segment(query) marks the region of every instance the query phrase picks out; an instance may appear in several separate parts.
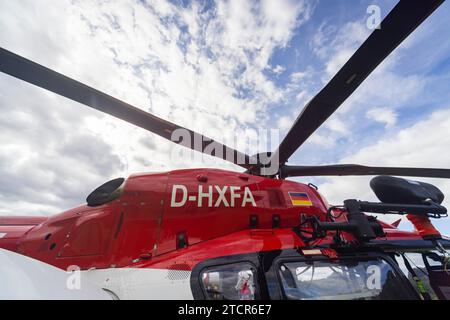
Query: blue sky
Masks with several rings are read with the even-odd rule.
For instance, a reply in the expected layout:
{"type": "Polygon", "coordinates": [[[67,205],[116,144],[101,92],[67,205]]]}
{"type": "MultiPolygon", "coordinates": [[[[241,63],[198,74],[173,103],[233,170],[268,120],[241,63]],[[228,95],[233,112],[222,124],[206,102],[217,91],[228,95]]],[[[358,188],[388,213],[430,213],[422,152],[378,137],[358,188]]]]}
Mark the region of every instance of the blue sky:
{"type": "MultiPolygon", "coordinates": [[[[0,2],[0,46],[18,53],[164,118],[204,133],[220,141],[237,134],[254,137],[257,129],[279,129],[282,137],[310,98],[321,89],[371,32],[366,25],[368,5],[378,5],[384,18],[397,1],[354,0],[316,1],[197,1],[94,1],[6,0],[0,2]]],[[[0,173],[9,184],[0,187],[0,214],[53,214],[82,202],[91,189],[108,179],[143,171],[162,171],[185,167],[217,167],[239,170],[232,165],[196,157],[187,163],[177,163],[171,156],[174,146],[160,138],[99,113],[0,74],[0,129],[0,173]]],[[[450,39],[448,28],[450,5],[447,1],[373,73],[355,93],[289,161],[296,164],[355,163],[371,165],[450,167],[450,90],[450,39]]],[[[299,181],[313,181],[333,204],[348,198],[375,199],[369,188],[370,177],[306,178],[299,181]]],[[[436,179],[429,181],[439,186],[446,194],[450,193],[450,182],[436,179]]],[[[445,233],[450,234],[449,219],[437,223],[445,233]]]]}

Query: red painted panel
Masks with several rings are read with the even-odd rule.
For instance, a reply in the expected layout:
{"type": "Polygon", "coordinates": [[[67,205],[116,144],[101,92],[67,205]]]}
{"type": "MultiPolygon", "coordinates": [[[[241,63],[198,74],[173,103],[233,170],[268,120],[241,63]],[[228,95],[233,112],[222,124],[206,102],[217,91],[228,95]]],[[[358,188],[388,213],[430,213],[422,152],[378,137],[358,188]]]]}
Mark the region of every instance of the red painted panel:
{"type": "Polygon", "coordinates": [[[16,225],[18,226],[10,225],[0,225],[0,247],[9,250],[13,251],[17,251],[18,245],[19,240],[23,235],[34,227],[33,225],[16,225]]]}
{"type": "MultiPolygon", "coordinates": [[[[280,214],[280,228],[291,227],[299,224],[301,214],[310,215],[317,215],[323,218],[327,208],[321,198],[320,194],[314,189],[306,185],[287,180],[263,179],[257,184],[260,191],[264,196],[266,209],[270,218],[276,214],[280,214]],[[306,193],[309,197],[313,205],[311,206],[297,206],[293,205],[289,196],[289,192],[297,192],[306,193]]],[[[266,227],[271,227],[271,224],[267,223],[266,227]]]]}
{"type": "Polygon", "coordinates": [[[176,236],[180,233],[186,233],[190,245],[249,228],[250,215],[257,215],[261,225],[267,225],[267,219],[264,215],[265,211],[264,195],[259,192],[258,183],[264,178],[221,170],[203,169],[184,171],[177,171],[170,173],[164,209],[162,226],[157,255],[176,250],[176,236]],[[184,193],[182,187],[186,188],[187,192],[185,204],[181,206],[175,207],[182,202],[184,193]],[[199,181],[198,176],[205,177],[207,181],[199,181]],[[171,191],[177,191],[175,196],[173,196],[171,191]],[[241,179],[242,175],[249,179],[241,179]],[[204,196],[199,196],[199,190],[204,196]],[[220,197],[222,192],[224,196],[220,197]]]}
{"type": "Polygon", "coordinates": [[[9,217],[9,216],[6,217],[0,216],[0,226],[5,225],[17,225],[15,226],[22,225],[37,225],[47,220],[48,218],[49,217],[44,217],[24,216],[13,216],[9,217]]]}
{"type": "Polygon", "coordinates": [[[125,191],[123,195],[120,199],[122,219],[115,235],[114,255],[113,264],[120,267],[129,264],[134,260],[138,259],[141,255],[152,255],[160,232],[160,224],[167,183],[167,173],[158,174],[136,175],[129,178],[125,186],[125,191]]]}
{"type": "MultiPolygon", "coordinates": [[[[190,270],[198,263],[205,260],[223,256],[249,253],[256,252],[295,248],[304,246],[304,243],[289,229],[279,229],[275,230],[269,229],[262,229],[258,230],[247,230],[234,233],[208,241],[203,242],[189,248],[176,251],[158,257],[148,262],[143,262],[133,265],[133,267],[140,268],[167,269],[174,269],[178,267],[186,270],[190,270]]],[[[327,243],[331,239],[325,239],[322,243],[327,243]]]]}

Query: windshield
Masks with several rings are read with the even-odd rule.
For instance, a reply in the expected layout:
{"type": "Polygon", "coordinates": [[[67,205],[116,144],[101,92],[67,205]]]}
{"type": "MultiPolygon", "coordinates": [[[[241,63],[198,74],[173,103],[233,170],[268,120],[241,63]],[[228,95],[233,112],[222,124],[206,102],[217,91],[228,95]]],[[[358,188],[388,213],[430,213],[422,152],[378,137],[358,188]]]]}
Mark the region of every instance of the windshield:
{"type": "Polygon", "coordinates": [[[282,263],[279,267],[280,276],[285,295],[289,299],[316,300],[322,300],[331,299],[335,300],[348,299],[353,300],[357,299],[361,300],[380,299],[406,299],[411,298],[401,279],[391,266],[383,259],[374,258],[369,260],[361,261],[350,260],[338,261],[312,261],[290,262],[282,263]]]}

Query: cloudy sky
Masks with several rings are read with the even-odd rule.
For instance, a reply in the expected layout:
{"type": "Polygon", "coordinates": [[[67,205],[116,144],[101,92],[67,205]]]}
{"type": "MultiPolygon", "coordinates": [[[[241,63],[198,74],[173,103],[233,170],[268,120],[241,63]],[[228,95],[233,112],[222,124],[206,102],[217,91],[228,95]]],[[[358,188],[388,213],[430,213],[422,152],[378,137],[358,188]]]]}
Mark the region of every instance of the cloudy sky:
{"type": "MultiPolygon", "coordinates": [[[[259,129],[278,129],[283,136],[307,101],[320,90],[371,32],[366,25],[368,5],[379,5],[383,17],[397,4],[394,0],[280,1],[175,1],[1,0],[0,5],[0,46],[76,79],[161,117],[203,133],[220,141],[235,132],[253,137],[259,129]]],[[[160,137],[0,73],[0,215],[50,215],[84,202],[86,195],[98,185],[112,178],[136,172],[163,171],[185,167],[219,167],[234,170],[241,169],[225,162],[196,157],[187,163],[172,160],[173,145],[160,137]]],[[[450,167],[450,37],[448,26],[450,3],[446,2],[376,70],[339,110],[289,161],[293,164],[357,163],[368,165],[450,167]]],[[[300,181],[314,181],[330,202],[338,204],[345,198],[375,199],[369,187],[370,176],[340,178],[305,178],[300,181]]],[[[450,194],[450,181],[423,179],[439,186],[446,194],[450,194]]],[[[450,219],[436,223],[446,234],[450,234],[450,219]]]]}

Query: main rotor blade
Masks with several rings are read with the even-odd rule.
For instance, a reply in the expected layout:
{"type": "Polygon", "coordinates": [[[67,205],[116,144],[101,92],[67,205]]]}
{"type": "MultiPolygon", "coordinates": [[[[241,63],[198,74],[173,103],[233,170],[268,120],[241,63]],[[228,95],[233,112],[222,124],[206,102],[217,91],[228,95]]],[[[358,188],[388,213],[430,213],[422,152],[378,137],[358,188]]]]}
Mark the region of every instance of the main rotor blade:
{"type": "Polygon", "coordinates": [[[280,174],[282,178],[301,176],[354,176],[377,175],[388,175],[405,176],[418,177],[441,178],[450,178],[450,169],[424,168],[392,167],[375,167],[352,164],[340,164],[338,165],[308,166],[292,166],[288,165],[284,166],[280,169],[280,174]]]}
{"type": "Polygon", "coordinates": [[[338,108],[360,85],[379,64],[445,0],[401,0],[381,23],[381,29],[376,29],[348,61],[322,90],[307,104],[278,148],[271,158],[272,162],[277,160],[280,166],[286,163],[289,158],[338,108]]]}
{"type": "Polygon", "coordinates": [[[246,168],[251,168],[252,164],[256,164],[257,160],[249,156],[213,140],[193,131],[162,119],[124,102],[45,67],[18,55],[17,55],[0,47],[0,71],[27,82],[108,114],[140,127],[176,143],[200,152],[215,156],[246,168]]]}

